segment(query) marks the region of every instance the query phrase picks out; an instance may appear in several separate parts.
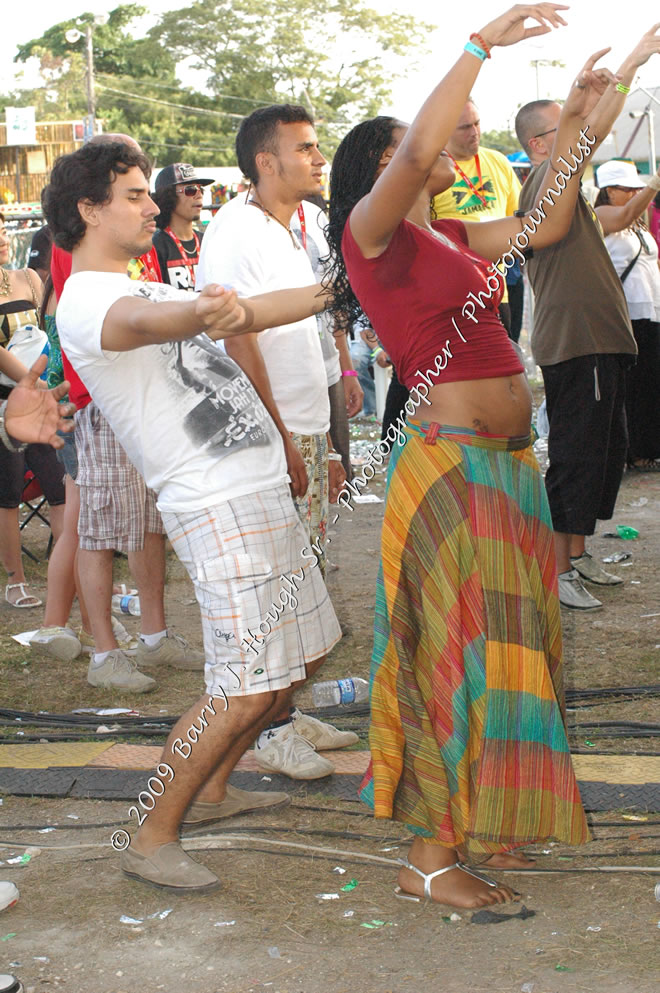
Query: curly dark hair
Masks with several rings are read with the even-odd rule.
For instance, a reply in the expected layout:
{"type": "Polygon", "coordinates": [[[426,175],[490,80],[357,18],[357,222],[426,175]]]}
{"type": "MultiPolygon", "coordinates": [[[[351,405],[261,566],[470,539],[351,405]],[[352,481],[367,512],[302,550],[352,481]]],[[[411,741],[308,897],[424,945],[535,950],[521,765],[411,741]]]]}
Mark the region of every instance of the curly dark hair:
{"type": "Polygon", "coordinates": [[[238,164],[244,175],[255,185],[259,182],[259,177],[256,162],[256,155],[260,152],[277,152],[277,130],[279,124],[300,123],[315,124],[308,111],[300,105],[286,104],[276,104],[257,109],[242,121],[235,141],[238,164]]]}
{"type": "Polygon", "coordinates": [[[138,167],[148,180],[150,173],[150,165],[143,153],[128,145],[120,142],[90,142],[73,153],[61,156],[56,161],[51,174],[50,181],[43,193],[44,212],[56,244],[63,249],[70,252],[79,244],[85,234],[86,226],[77,207],[79,200],[87,200],[94,205],[104,205],[112,199],[112,185],[117,175],[124,174],[134,167],[138,167]]]}
{"type": "Polygon", "coordinates": [[[358,202],[371,191],[376,179],[376,174],[381,157],[392,143],[394,129],[404,126],[398,119],[387,116],[379,116],[356,125],[343,139],[334,156],[330,178],[330,194],[329,219],[326,234],[330,249],[330,255],[325,259],[324,285],[333,285],[333,303],[330,308],[338,323],[345,327],[357,323],[367,327],[369,323],[349,283],[341,248],[343,232],[350,213],[358,202]]]}
{"type": "Polygon", "coordinates": [[[170,223],[172,214],[177,201],[176,185],[171,185],[151,194],[151,198],[159,208],[160,212],[158,216],[154,219],[158,227],[163,230],[167,228],[170,223]]]}

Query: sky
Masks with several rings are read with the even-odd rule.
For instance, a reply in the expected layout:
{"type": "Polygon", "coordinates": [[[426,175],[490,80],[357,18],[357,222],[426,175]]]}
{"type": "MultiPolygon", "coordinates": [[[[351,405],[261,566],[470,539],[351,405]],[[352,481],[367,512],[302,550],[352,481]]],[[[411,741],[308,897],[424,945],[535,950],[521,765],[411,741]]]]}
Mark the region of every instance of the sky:
{"type": "MultiPolygon", "coordinates": [[[[518,106],[537,97],[536,70],[529,64],[534,60],[563,61],[567,68],[538,67],[538,96],[557,98],[566,94],[579,69],[590,54],[612,43],[614,50],[599,63],[615,70],[651,23],[649,0],[631,0],[624,15],[613,19],[602,15],[609,6],[623,13],[620,5],[611,0],[603,5],[594,5],[592,0],[576,0],[563,15],[569,25],[512,47],[496,49],[484,65],[473,91],[484,130],[511,128],[518,106]]],[[[428,36],[429,53],[412,58],[402,79],[395,81],[391,103],[380,111],[411,121],[421,101],[458,56],[470,33],[481,29],[500,12],[507,9],[487,0],[473,0],[463,8],[460,4],[441,4],[436,0],[407,0],[404,10],[422,22],[438,25],[428,36]]],[[[118,5],[118,0],[56,0],[30,0],[30,17],[6,19],[0,37],[0,86],[5,92],[12,87],[13,58],[18,45],[37,37],[53,24],[83,12],[106,13],[118,5]]],[[[656,55],[640,72],[639,83],[648,89],[660,84],[660,55],[656,55]]],[[[185,6],[183,0],[139,0],[158,14],[185,6]]],[[[368,5],[384,14],[402,8],[399,0],[367,0],[368,5]]],[[[656,127],[660,128],[660,107],[656,107],[656,127]]]]}

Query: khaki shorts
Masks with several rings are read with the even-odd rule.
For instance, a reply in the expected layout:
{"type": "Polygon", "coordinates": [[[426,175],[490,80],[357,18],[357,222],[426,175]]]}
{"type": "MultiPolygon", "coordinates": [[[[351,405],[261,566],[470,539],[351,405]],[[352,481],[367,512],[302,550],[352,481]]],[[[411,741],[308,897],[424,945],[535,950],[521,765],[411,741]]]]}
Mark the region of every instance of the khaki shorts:
{"type": "Polygon", "coordinates": [[[276,691],[306,678],[305,665],[326,655],[342,634],[314,555],[309,549],[308,538],[296,512],[287,484],[276,488],[230,500],[193,514],[163,513],[163,519],[173,548],[192,578],[201,611],[206,662],[205,675],[207,692],[211,695],[239,696],[276,691]]]}
{"type": "Polygon", "coordinates": [[[109,424],[93,401],[77,413],[75,421],[75,440],[78,459],[78,473],[76,480],[80,493],[80,511],[78,527],[80,549],[93,551],[111,549],[124,552],[140,551],[143,547],[145,533],[164,533],[162,519],[156,507],[156,494],[148,488],[112,432],[109,424]]]}

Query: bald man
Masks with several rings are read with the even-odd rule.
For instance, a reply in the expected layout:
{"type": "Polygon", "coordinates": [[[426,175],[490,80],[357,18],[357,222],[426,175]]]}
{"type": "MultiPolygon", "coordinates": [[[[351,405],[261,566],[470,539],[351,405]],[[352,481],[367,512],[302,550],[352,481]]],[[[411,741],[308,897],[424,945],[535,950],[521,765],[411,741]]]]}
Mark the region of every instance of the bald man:
{"type": "MultiPolygon", "coordinates": [[[[546,486],[553,521],[559,577],[559,599],[563,606],[579,610],[596,610],[603,605],[583,584],[583,579],[600,587],[619,585],[623,580],[606,572],[585,549],[586,537],[594,533],[597,521],[612,518],[625,463],[627,439],[624,405],[626,368],[634,363],[637,350],[623,289],[604,243],[601,225],[587,200],[579,194],[569,233],[560,241],[535,253],[526,265],[535,297],[534,326],[531,344],[534,357],[543,374],[550,429],[546,486]]],[[[516,115],[516,133],[533,166],[520,195],[520,207],[531,211],[553,181],[550,159],[561,109],[555,101],[541,100],[524,105],[516,115]]],[[[624,108],[625,97],[640,66],[660,50],[660,38],[652,27],[624,61],[617,74],[618,87],[609,82],[597,103],[585,114],[585,138],[594,153],[624,108]]]]}

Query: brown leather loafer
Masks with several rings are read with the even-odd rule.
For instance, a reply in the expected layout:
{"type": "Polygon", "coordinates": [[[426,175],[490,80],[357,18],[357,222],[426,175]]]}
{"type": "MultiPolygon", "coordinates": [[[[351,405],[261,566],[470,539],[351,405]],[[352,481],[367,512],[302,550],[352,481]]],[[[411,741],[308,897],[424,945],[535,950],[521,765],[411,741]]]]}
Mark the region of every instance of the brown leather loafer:
{"type": "Polygon", "coordinates": [[[217,889],[221,884],[217,876],[203,865],[190,857],[176,841],[159,847],[155,853],[149,856],[142,855],[129,846],[121,855],[120,866],[125,876],[159,887],[174,889],[180,891],[206,891],[217,889]]]}
{"type": "Polygon", "coordinates": [[[227,785],[225,799],[219,803],[210,803],[198,801],[192,803],[184,816],[182,827],[196,826],[251,811],[277,808],[287,805],[292,801],[289,794],[283,792],[249,791],[227,785]]]}

